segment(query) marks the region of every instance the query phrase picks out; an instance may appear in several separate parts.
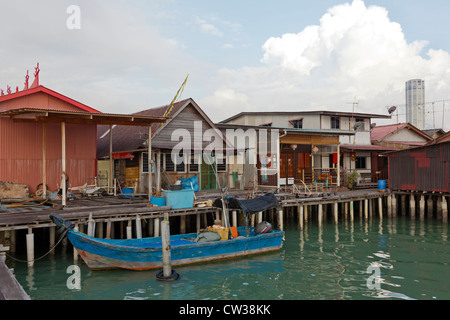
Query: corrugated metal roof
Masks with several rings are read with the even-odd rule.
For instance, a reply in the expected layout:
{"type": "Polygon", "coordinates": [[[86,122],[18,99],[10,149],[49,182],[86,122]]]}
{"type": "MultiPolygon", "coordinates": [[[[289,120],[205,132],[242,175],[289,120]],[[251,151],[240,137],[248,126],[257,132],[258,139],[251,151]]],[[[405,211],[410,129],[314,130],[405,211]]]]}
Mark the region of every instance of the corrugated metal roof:
{"type": "MultiPolygon", "coordinates": [[[[83,111],[88,112],[97,113],[101,112],[97,110],[88,106],[68,97],[54,91],[43,86],[39,86],[34,88],[33,88],[2,96],[0,96],[0,104],[7,102],[11,100],[37,94],[38,93],[44,93],[60,100],[78,108],[83,111]]],[[[33,103],[27,106],[33,109],[33,103]]]]}

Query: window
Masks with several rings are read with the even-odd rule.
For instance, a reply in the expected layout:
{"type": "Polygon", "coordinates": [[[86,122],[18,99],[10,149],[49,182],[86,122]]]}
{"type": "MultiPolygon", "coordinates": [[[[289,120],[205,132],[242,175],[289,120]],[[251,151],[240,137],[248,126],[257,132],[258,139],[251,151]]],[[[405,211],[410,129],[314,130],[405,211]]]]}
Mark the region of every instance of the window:
{"type": "Polygon", "coordinates": [[[148,152],[144,152],[143,154],[142,152],[142,160],[143,164],[142,169],[143,173],[147,173],[148,171],[148,152]]]}
{"type": "Polygon", "coordinates": [[[292,124],[294,129],[295,128],[302,129],[303,127],[303,119],[299,119],[297,120],[292,120],[290,121],[292,124]]]}
{"type": "Polygon", "coordinates": [[[218,159],[217,167],[217,171],[220,172],[226,172],[227,170],[227,162],[226,164],[227,160],[226,157],[221,158],[223,159],[218,159]]]}
{"type": "Polygon", "coordinates": [[[164,165],[165,163],[164,168],[166,172],[175,172],[175,166],[172,160],[171,155],[170,153],[165,153],[164,156],[165,160],[164,165]]]}
{"type": "Polygon", "coordinates": [[[189,172],[195,172],[195,173],[199,172],[199,163],[196,164],[195,161],[195,155],[191,155],[191,157],[189,167],[189,172]]]}
{"type": "Polygon", "coordinates": [[[358,169],[364,169],[368,168],[366,166],[366,157],[356,157],[355,168],[358,169]]]}
{"type": "Polygon", "coordinates": [[[334,129],[340,129],[340,118],[338,117],[331,117],[331,128],[334,129]]]}

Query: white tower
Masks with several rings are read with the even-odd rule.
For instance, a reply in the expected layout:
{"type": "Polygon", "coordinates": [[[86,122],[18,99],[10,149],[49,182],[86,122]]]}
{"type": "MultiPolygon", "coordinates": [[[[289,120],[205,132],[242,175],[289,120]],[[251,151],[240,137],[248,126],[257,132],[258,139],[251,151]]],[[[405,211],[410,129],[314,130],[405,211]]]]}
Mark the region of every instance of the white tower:
{"type": "Polygon", "coordinates": [[[420,79],[414,79],[406,82],[405,92],[406,94],[406,121],[417,127],[418,129],[423,130],[425,129],[425,81],[420,79]]]}

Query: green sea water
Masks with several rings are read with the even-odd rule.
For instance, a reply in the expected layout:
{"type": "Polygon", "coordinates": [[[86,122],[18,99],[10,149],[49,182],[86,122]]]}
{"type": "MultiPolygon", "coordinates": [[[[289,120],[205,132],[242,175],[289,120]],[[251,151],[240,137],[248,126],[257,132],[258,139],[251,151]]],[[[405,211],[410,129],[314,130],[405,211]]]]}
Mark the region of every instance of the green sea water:
{"type": "MultiPolygon", "coordinates": [[[[419,221],[404,217],[365,220],[356,218],[354,222],[341,220],[337,226],[329,220],[320,227],[313,220],[300,229],[296,218],[289,218],[284,221],[285,240],[282,248],[279,252],[211,263],[206,263],[175,268],[182,278],[173,282],[161,282],[155,279],[156,271],[90,271],[80,258],[77,264],[80,268],[80,289],[70,289],[68,268],[74,264],[71,245],[59,245],[55,252],[36,262],[33,268],[28,268],[26,264],[7,259],[8,266],[14,268],[16,277],[33,300],[358,300],[389,299],[450,300],[450,254],[448,238],[448,226],[434,219],[419,221]]],[[[46,252],[48,247],[43,246],[35,257],[46,252]]],[[[17,258],[24,258],[23,253],[17,251],[17,258]]]]}

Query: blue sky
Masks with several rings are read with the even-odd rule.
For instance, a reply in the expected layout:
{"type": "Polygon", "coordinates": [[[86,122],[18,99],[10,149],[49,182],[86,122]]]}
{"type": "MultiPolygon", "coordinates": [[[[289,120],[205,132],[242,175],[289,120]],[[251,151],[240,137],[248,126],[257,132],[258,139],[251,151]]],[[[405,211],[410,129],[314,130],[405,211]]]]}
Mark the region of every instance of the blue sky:
{"type": "MultiPolygon", "coordinates": [[[[0,13],[0,25],[3,31],[0,49],[0,88],[22,86],[27,68],[31,72],[38,61],[41,68],[41,84],[104,112],[129,113],[166,104],[170,102],[188,73],[189,78],[183,97],[193,97],[215,122],[242,111],[267,110],[327,110],[350,111],[352,101],[359,101],[358,112],[386,113],[387,106],[404,104],[404,82],[412,78],[423,78],[426,82],[426,101],[450,100],[450,45],[447,18],[450,8],[450,1],[383,0],[259,1],[151,0],[70,0],[20,0],[3,3],[0,13]],[[73,3],[81,8],[81,30],[68,30],[66,8],[73,3]]],[[[443,126],[450,130],[450,117],[443,126]]]]}

